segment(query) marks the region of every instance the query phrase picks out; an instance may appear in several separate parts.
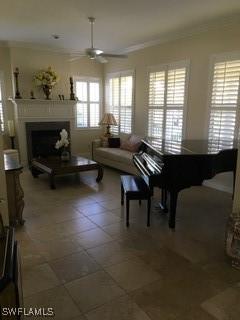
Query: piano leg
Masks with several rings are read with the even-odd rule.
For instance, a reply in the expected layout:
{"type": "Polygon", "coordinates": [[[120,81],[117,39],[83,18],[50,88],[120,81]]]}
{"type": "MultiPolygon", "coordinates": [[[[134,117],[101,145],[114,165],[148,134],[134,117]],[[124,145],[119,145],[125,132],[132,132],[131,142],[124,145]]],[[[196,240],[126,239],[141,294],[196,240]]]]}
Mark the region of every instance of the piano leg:
{"type": "Polygon", "coordinates": [[[160,207],[163,212],[166,213],[168,212],[167,203],[167,192],[169,192],[165,189],[163,188],[161,189],[162,191],[161,200],[160,207]]]}
{"type": "Polygon", "coordinates": [[[169,228],[174,229],[175,229],[175,224],[176,210],[178,194],[178,192],[174,192],[176,191],[170,193],[170,207],[169,224],[169,228]]]}

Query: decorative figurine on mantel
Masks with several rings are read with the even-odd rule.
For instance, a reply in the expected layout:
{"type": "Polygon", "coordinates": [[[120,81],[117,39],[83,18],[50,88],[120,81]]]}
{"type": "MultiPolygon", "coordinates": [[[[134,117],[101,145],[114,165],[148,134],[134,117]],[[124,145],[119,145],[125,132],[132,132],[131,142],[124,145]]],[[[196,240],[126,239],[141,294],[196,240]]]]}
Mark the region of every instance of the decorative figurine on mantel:
{"type": "Polygon", "coordinates": [[[73,89],[73,78],[71,77],[69,78],[70,82],[70,100],[76,100],[75,95],[73,89]]]}
{"type": "Polygon", "coordinates": [[[15,83],[15,87],[16,91],[15,95],[15,99],[22,99],[19,89],[18,78],[19,74],[19,70],[20,69],[16,68],[14,73],[15,83]]]}
{"type": "Polygon", "coordinates": [[[48,68],[44,70],[40,70],[39,72],[34,75],[34,80],[36,84],[36,85],[42,87],[44,93],[46,97],[46,100],[50,100],[50,97],[52,89],[56,84],[59,80],[59,78],[57,74],[50,68],[52,67],[48,67],[48,68]]]}

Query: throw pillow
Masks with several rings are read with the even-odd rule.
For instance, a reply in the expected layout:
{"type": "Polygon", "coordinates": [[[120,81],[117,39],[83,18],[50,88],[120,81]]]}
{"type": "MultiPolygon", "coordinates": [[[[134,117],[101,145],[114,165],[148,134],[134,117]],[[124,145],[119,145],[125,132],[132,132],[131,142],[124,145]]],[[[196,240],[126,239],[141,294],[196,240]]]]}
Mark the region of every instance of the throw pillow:
{"type": "Polygon", "coordinates": [[[141,142],[142,138],[138,136],[134,135],[131,135],[128,139],[122,142],[120,147],[121,149],[126,150],[132,152],[138,152],[140,145],[141,147],[141,142]]]}
{"type": "Polygon", "coordinates": [[[108,138],[108,146],[111,148],[119,148],[120,146],[120,138],[108,138]]]}

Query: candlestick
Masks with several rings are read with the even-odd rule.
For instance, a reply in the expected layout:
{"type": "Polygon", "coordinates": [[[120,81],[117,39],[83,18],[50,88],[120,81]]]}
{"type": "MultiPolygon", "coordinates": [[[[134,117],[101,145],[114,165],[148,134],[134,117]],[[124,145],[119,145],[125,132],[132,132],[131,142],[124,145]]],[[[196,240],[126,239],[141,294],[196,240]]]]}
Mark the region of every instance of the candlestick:
{"type": "Polygon", "coordinates": [[[73,91],[73,78],[71,77],[69,78],[70,84],[70,100],[76,100],[75,97],[75,95],[73,91]]]}
{"type": "Polygon", "coordinates": [[[15,89],[16,87],[15,99],[20,99],[22,98],[20,93],[19,91],[18,78],[19,74],[19,70],[20,69],[16,68],[14,73],[15,81],[15,89]]]}

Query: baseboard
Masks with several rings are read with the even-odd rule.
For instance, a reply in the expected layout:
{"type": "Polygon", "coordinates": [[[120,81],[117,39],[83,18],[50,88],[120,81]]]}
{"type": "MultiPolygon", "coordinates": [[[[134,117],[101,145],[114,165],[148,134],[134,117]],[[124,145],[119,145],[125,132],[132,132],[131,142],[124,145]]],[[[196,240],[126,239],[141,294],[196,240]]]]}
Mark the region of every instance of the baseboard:
{"type": "Polygon", "coordinates": [[[231,187],[221,184],[211,181],[206,181],[202,184],[204,185],[211,188],[216,189],[220,191],[226,192],[229,193],[231,193],[232,195],[233,191],[232,187],[231,187]]]}

